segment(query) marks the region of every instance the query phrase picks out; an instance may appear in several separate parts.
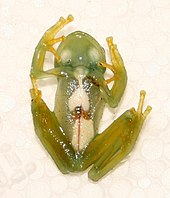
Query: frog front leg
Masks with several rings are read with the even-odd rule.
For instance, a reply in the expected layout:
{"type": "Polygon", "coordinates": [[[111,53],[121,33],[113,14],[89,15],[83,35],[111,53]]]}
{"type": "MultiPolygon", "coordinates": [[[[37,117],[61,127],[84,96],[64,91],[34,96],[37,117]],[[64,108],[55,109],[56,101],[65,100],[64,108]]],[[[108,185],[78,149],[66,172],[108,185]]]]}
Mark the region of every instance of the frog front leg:
{"type": "Polygon", "coordinates": [[[53,75],[57,76],[61,76],[66,75],[66,71],[65,73],[60,67],[44,71],[44,64],[45,56],[47,51],[51,52],[54,56],[57,62],[60,62],[61,60],[56,51],[53,47],[53,45],[59,42],[62,42],[65,38],[64,36],[58,37],[60,38],[55,38],[56,34],[66,25],[74,19],[72,15],[69,15],[66,20],[62,16],[57,23],[46,31],[39,42],[35,50],[32,63],[30,77],[36,79],[40,79],[48,77],[53,75]]]}
{"type": "Polygon", "coordinates": [[[33,118],[35,131],[41,142],[47,150],[62,173],[65,174],[74,170],[75,158],[75,153],[72,147],[65,134],[62,130],[54,113],[49,110],[49,109],[41,97],[41,91],[37,89],[36,82],[33,82],[33,87],[30,91],[31,96],[32,100],[31,103],[31,107],[33,118]]]}
{"type": "Polygon", "coordinates": [[[133,148],[138,137],[144,121],[147,116],[151,110],[151,108],[149,105],[143,113],[143,106],[145,95],[145,91],[140,91],[140,98],[137,110],[136,111],[134,107],[124,113],[116,120],[102,133],[97,135],[93,141],[88,146],[84,153],[84,158],[83,165],[88,166],[94,164],[89,172],[89,178],[95,181],[97,181],[111,170],[121,161],[128,155],[133,148]]]}
{"type": "Polygon", "coordinates": [[[118,104],[123,94],[126,87],[127,81],[127,76],[126,69],[125,69],[123,61],[119,52],[116,45],[114,44],[113,43],[113,39],[112,37],[108,37],[106,40],[108,45],[111,57],[111,59],[112,65],[108,64],[104,62],[100,62],[99,65],[100,66],[107,68],[113,72],[114,74],[114,76],[112,78],[105,80],[103,85],[102,86],[102,87],[104,90],[103,94],[106,101],[109,105],[111,107],[116,107],[118,104]],[[115,82],[110,90],[108,90],[107,85],[108,84],[112,82],[113,81],[115,82]]]}

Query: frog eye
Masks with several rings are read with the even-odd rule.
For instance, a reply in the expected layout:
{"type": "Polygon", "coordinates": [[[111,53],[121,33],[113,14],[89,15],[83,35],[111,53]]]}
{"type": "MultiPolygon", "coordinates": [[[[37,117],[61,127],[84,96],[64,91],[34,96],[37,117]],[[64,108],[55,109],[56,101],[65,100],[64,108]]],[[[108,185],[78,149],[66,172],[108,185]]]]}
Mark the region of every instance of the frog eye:
{"type": "Polygon", "coordinates": [[[100,55],[97,49],[93,47],[94,48],[90,48],[89,51],[89,55],[90,59],[95,61],[95,63],[98,59],[99,61],[100,55]]]}
{"type": "Polygon", "coordinates": [[[61,59],[63,63],[67,63],[66,62],[70,63],[71,61],[71,51],[67,49],[65,50],[63,50],[61,54],[61,59]]]}

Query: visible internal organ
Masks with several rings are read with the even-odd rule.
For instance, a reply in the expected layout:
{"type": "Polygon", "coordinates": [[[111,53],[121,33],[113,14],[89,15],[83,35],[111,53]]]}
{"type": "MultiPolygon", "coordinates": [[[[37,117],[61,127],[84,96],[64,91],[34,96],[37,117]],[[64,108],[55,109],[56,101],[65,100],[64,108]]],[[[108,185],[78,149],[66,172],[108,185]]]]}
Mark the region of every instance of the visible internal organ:
{"type": "Polygon", "coordinates": [[[72,137],[71,142],[73,147],[75,151],[79,152],[80,151],[87,146],[94,136],[94,126],[93,121],[90,115],[89,111],[90,105],[89,98],[86,92],[83,87],[82,81],[83,77],[83,75],[78,75],[79,86],[73,93],[69,99],[68,104],[69,109],[72,113],[72,117],[74,121],[74,124],[72,132],[72,137]]]}
{"type": "Polygon", "coordinates": [[[89,103],[89,98],[86,92],[83,88],[82,81],[82,79],[79,79],[79,88],[76,89],[73,93],[69,99],[68,104],[70,111],[74,111],[74,109],[78,106],[82,106],[82,108],[86,111],[90,110],[89,109],[90,104],[89,103]]]}
{"type": "Polygon", "coordinates": [[[74,149],[74,150],[79,152],[80,151],[88,145],[88,144],[94,136],[93,120],[90,117],[90,116],[89,112],[83,110],[82,106],[77,106],[72,114],[75,121],[74,128],[73,126],[72,142],[71,142],[74,149]]]}

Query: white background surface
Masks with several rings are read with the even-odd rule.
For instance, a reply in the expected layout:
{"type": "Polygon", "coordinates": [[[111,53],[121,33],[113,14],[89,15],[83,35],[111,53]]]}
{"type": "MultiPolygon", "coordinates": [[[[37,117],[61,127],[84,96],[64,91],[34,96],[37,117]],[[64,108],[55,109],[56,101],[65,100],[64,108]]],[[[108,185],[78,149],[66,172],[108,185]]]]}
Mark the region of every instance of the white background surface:
{"type": "MultiPolygon", "coordinates": [[[[170,198],[170,192],[170,76],[170,0],[116,0],[96,1],[38,0],[1,0],[0,3],[0,198],[77,198],[79,197],[84,198],[88,197],[109,198],[113,197],[120,198],[170,198]],[[29,74],[32,57],[34,49],[45,30],[55,23],[61,15],[65,17],[70,13],[75,17],[75,21],[65,27],[62,32],[66,35],[70,32],[77,30],[81,30],[90,34],[96,38],[104,48],[108,51],[105,38],[113,34],[114,40],[117,44],[125,63],[128,74],[128,85],[123,99],[116,113],[116,117],[127,109],[137,104],[139,92],[142,88],[147,91],[147,96],[145,104],[150,104],[153,109],[144,126],[141,134],[134,151],[126,161],[106,177],[96,184],[88,180],[87,176],[87,172],[73,176],[69,175],[65,176],[60,173],[45,150],[40,144],[34,132],[30,108],[30,101],[29,90],[31,86],[29,74]]],[[[106,127],[112,120],[113,116],[109,113],[110,117],[104,117],[101,128],[106,127]]],[[[53,88],[49,87],[50,91],[43,91],[53,104],[54,97],[51,96],[53,88]]],[[[48,62],[53,61],[49,57],[48,62]]],[[[55,88],[55,84],[51,87],[55,88]]]]}

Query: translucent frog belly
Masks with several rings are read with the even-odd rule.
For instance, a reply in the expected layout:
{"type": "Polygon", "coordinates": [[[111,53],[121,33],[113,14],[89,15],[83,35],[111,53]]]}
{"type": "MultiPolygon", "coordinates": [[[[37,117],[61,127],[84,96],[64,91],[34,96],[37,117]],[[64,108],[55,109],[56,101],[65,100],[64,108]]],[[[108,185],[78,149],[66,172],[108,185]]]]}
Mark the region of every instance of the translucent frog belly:
{"type": "Polygon", "coordinates": [[[103,100],[100,92],[96,86],[92,84],[90,80],[86,76],[80,85],[79,80],[73,79],[61,79],[59,82],[57,91],[54,111],[57,118],[62,128],[64,133],[66,134],[70,141],[75,151],[80,151],[85,148],[95,135],[97,133],[104,106],[105,104],[103,100]],[[66,92],[68,94],[62,94],[66,92]]]}

